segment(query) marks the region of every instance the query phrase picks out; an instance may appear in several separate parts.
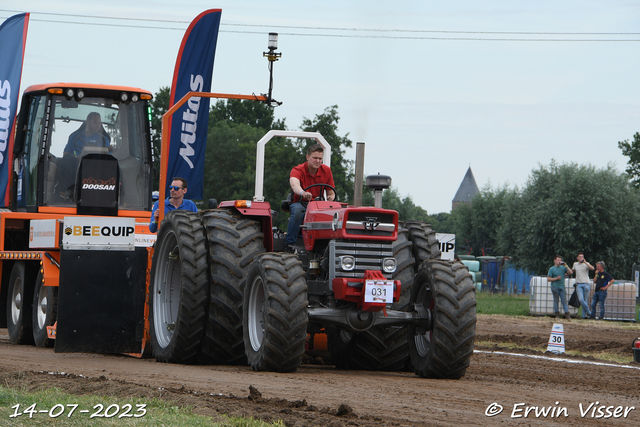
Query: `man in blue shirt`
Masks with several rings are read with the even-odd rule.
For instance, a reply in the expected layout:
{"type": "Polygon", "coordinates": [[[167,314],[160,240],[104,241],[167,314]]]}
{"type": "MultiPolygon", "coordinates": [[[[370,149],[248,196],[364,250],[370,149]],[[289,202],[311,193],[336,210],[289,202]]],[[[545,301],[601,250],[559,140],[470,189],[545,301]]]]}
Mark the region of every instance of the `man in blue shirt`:
{"type": "MultiPolygon", "coordinates": [[[[164,213],[175,210],[185,210],[194,212],[198,212],[197,208],[194,202],[188,199],[183,199],[187,191],[187,182],[185,178],[175,177],[172,181],[170,188],[169,186],[170,196],[165,201],[164,213]]],[[[149,227],[150,231],[155,233],[158,229],[159,209],[158,211],[159,201],[156,201],[153,207],[149,227]]]]}
{"type": "Polygon", "coordinates": [[[573,275],[573,270],[567,266],[560,255],[556,255],[554,259],[554,265],[550,269],[547,276],[547,279],[550,284],[551,290],[553,297],[554,316],[559,318],[559,309],[558,298],[562,304],[565,314],[565,319],[570,320],[570,315],[565,294],[565,274],[573,275]]]}

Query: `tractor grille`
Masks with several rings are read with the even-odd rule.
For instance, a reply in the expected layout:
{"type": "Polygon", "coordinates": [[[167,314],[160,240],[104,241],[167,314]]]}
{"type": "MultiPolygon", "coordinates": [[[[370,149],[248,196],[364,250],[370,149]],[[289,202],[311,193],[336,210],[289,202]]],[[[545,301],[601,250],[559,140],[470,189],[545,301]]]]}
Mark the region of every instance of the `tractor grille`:
{"type": "MultiPolygon", "coordinates": [[[[337,277],[363,278],[365,270],[382,270],[382,259],[393,257],[393,242],[368,242],[348,241],[332,240],[329,244],[330,260],[329,275],[331,280],[337,277]],[[340,266],[340,257],[344,255],[349,255],[355,257],[355,268],[350,271],[344,271],[340,266]]],[[[392,275],[383,273],[386,278],[390,279],[392,275]]]]}
{"type": "Polygon", "coordinates": [[[348,211],[345,226],[345,230],[347,234],[354,235],[381,236],[392,236],[394,231],[396,230],[396,226],[393,220],[393,215],[373,212],[348,211]]]}

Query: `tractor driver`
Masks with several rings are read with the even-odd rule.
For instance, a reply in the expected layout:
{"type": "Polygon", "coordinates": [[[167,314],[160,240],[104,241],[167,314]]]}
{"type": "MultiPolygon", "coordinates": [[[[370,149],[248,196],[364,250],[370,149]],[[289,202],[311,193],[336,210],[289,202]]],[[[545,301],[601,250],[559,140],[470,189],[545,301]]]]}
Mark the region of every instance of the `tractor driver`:
{"type": "Polygon", "coordinates": [[[110,142],[107,134],[102,126],[101,117],[97,111],[89,113],[85,122],[78,130],[72,133],[69,137],[67,145],[65,146],[64,153],[70,153],[77,157],[81,154],[82,150],[85,146],[98,147],[110,147],[110,142]]]}
{"type": "Polygon", "coordinates": [[[309,201],[322,195],[322,191],[326,189],[327,195],[327,199],[332,202],[335,198],[335,194],[333,190],[329,188],[320,186],[313,187],[306,191],[303,190],[313,184],[326,184],[335,187],[331,169],[323,163],[324,148],[319,144],[314,144],[308,147],[306,157],[307,161],[293,168],[290,174],[290,185],[294,195],[293,202],[289,208],[291,215],[288,226],[285,242],[285,247],[290,247],[295,244],[306,212],[306,206],[301,205],[301,201],[309,201]]]}
{"type": "MultiPolygon", "coordinates": [[[[187,180],[176,176],[169,187],[170,195],[164,202],[164,213],[175,210],[185,210],[194,212],[198,212],[196,205],[192,200],[183,198],[187,191],[187,180]]],[[[159,201],[156,201],[152,209],[151,220],[149,226],[150,231],[154,233],[158,231],[159,208],[159,201]]]]}

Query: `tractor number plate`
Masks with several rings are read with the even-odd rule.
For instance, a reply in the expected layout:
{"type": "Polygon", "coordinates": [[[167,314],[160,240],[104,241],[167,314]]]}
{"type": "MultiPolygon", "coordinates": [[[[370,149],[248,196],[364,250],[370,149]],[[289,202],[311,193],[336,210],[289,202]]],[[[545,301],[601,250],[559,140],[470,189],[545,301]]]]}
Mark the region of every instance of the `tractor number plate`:
{"type": "Polygon", "coordinates": [[[393,303],[393,281],[371,280],[367,280],[365,284],[365,296],[364,301],[368,303],[393,303]]]}

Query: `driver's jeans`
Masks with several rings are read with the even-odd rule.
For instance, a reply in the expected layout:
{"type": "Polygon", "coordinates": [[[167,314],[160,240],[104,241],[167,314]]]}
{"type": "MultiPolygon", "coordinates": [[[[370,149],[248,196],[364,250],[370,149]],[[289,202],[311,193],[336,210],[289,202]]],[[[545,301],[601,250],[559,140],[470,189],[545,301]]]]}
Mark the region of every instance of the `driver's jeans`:
{"type": "Polygon", "coordinates": [[[300,232],[300,226],[302,225],[305,215],[306,209],[301,203],[297,202],[291,204],[289,208],[291,216],[288,224],[288,228],[285,240],[285,246],[290,246],[295,244],[297,240],[297,237],[300,232]]]}

